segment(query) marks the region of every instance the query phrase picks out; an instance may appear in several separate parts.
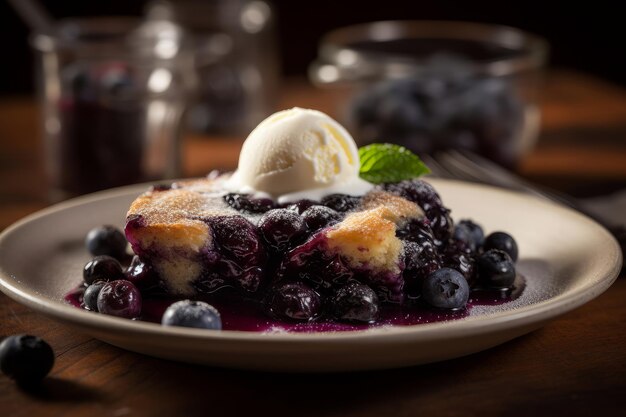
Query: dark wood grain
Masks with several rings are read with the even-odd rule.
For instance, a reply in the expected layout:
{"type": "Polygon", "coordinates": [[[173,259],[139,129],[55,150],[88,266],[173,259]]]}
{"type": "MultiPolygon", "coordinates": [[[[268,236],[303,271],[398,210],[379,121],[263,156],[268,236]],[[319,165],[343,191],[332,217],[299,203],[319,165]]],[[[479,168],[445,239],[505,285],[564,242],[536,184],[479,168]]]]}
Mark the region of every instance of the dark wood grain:
{"type": "MultiPolygon", "coordinates": [[[[0,337],[17,333],[32,333],[47,339],[58,355],[53,373],[37,391],[23,391],[5,377],[0,376],[0,416],[188,416],[203,415],[342,416],[494,416],[563,415],[567,416],[624,415],[626,383],[626,279],[620,278],[609,290],[596,299],[535,332],[485,352],[446,362],[398,370],[346,374],[312,375],[257,373],[186,365],[147,357],[109,346],[44,317],[0,294],[0,337]]],[[[521,172],[529,177],[562,185],[567,190],[584,184],[626,186],[626,92],[597,80],[569,72],[552,72],[546,85],[543,105],[544,123],[540,144],[521,166],[521,172]]],[[[32,99],[7,98],[0,100],[0,230],[21,217],[47,205],[37,130],[37,113],[32,99]]],[[[236,163],[240,138],[187,137],[185,141],[185,175],[200,175],[213,168],[232,168],[236,163]]],[[[333,112],[334,93],[315,91],[298,80],[287,84],[281,107],[299,105],[333,112]]]]}
{"type": "Polygon", "coordinates": [[[626,321],[626,280],[622,279],[598,298],[535,332],[490,350],[451,361],[397,370],[362,373],[319,375],[276,374],[206,368],[155,359],[124,351],[78,334],[68,327],[45,318],[0,295],[1,332],[9,334],[27,331],[41,336],[50,342],[57,354],[57,362],[51,376],[39,392],[23,392],[6,378],[0,378],[0,404],[6,416],[60,415],[87,416],[147,415],[155,416],[236,415],[273,415],[330,416],[433,415],[457,416],[490,415],[508,416],[551,415],[585,416],[596,415],[618,415],[625,409],[626,341],[623,325],[626,321]]]}

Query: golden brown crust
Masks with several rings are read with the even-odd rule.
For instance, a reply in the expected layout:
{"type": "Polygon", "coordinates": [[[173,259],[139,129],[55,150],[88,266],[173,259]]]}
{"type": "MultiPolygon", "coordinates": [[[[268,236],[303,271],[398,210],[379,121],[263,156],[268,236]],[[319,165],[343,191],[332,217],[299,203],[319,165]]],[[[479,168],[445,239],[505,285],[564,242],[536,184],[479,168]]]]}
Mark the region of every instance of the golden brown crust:
{"type": "MultiPolygon", "coordinates": [[[[212,245],[211,231],[205,220],[211,217],[229,215],[243,215],[256,225],[259,215],[244,214],[230,207],[223,199],[224,193],[221,182],[225,176],[215,179],[197,179],[176,183],[172,189],[161,191],[148,191],[133,202],[127,216],[141,216],[145,224],[133,233],[142,248],[159,247],[172,254],[173,259],[162,259],[162,274],[172,278],[171,289],[183,293],[193,276],[197,274],[190,265],[203,249],[212,245]],[[177,259],[175,253],[187,253],[186,259],[177,259]]],[[[328,242],[328,249],[343,256],[353,268],[369,267],[377,271],[399,271],[399,263],[403,250],[402,241],[396,237],[396,229],[401,226],[409,219],[422,217],[424,213],[418,205],[403,198],[381,190],[373,190],[364,196],[358,208],[346,216],[344,220],[325,232],[328,242]]]]}
{"type": "Polygon", "coordinates": [[[340,253],[346,257],[351,266],[358,268],[367,265],[375,269],[397,271],[399,257],[402,251],[402,242],[395,236],[396,228],[395,221],[396,216],[388,207],[378,207],[373,209],[351,213],[340,223],[326,232],[329,249],[340,253]]]}
{"type": "Polygon", "coordinates": [[[374,190],[365,195],[359,208],[366,211],[380,207],[385,207],[389,209],[391,213],[389,219],[399,225],[408,219],[417,218],[424,216],[424,213],[420,207],[415,203],[393,194],[380,190],[374,190]]]}

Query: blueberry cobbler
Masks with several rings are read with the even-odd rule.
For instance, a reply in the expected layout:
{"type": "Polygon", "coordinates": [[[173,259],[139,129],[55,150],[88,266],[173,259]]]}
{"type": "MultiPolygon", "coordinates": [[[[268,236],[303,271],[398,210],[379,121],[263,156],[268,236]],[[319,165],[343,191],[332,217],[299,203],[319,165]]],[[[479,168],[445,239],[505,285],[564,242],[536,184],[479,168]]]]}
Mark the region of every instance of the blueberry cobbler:
{"type": "Polygon", "coordinates": [[[96,256],[84,267],[84,285],[69,295],[68,300],[88,310],[129,318],[139,318],[171,325],[215,329],[263,331],[324,331],[362,329],[374,326],[415,324],[464,317],[473,303],[507,301],[524,289],[516,272],[517,246],[512,236],[500,231],[485,236],[482,227],[467,219],[455,224],[437,192],[427,181],[416,178],[429,171],[416,156],[399,146],[378,144],[358,149],[346,129],[321,112],[296,108],[271,115],[252,132],[242,147],[237,171],[153,187],[137,198],[127,211],[125,235],[109,225],[92,230],[86,240],[89,251],[96,256]],[[126,252],[127,241],[132,249],[132,256],[126,252]]]}

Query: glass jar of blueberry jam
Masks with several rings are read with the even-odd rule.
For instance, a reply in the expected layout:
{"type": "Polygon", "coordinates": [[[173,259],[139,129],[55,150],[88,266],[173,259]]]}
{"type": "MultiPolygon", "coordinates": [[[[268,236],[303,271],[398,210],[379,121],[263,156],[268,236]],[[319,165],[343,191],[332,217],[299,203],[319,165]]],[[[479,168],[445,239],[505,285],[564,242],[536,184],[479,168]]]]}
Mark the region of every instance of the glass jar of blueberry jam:
{"type": "Polygon", "coordinates": [[[37,54],[38,62],[44,144],[50,188],[50,199],[55,200],[127,184],[176,177],[179,173],[179,127],[189,94],[194,84],[193,62],[185,47],[183,32],[174,24],[164,21],[143,23],[135,19],[115,17],[61,21],[52,33],[38,33],[30,40],[37,54]]]}
{"type": "Polygon", "coordinates": [[[513,167],[535,142],[539,127],[538,94],[541,72],[547,59],[548,45],[542,38],[509,27],[463,22],[433,21],[384,21],[341,28],[329,33],[321,41],[318,59],[310,66],[310,78],[316,86],[336,88],[338,97],[344,97],[339,113],[361,145],[376,142],[396,142],[419,154],[432,154],[445,149],[463,149],[482,154],[503,165],[513,167]]]}

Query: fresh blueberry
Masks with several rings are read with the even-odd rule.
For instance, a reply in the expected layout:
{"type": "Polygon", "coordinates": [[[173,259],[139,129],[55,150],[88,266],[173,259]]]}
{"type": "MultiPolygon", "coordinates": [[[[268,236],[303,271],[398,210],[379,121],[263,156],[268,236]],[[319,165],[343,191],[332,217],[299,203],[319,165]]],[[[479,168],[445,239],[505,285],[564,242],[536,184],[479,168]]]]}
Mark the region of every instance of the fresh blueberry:
{"type": "Polygon", "coordinates": [[[332,194],[325,197],[321,200],[321,205],[327,206],[334,210],[338,212],[346,212],[351,210],[357,207],[361,201],[361,197],[352,196],[344,194],[332,194]]]}
{"type": "Polygon", "coordinates": [[[381,97],[380,88],[373,88],[365,89],[356,95],[351,105],[351,114],[357,125],[363,127],[377,124],[377,108],[381,97]]]}
{"type": "Polygon", "coordinates": [[[105,255],[121,260],[126,256],[126,252],[127,242],[124,235],[120,230],[113,226],[105,225],[90,230],[85,239],[85,244],[89,252],[94,256],[105,255]]]}
{"type": "Polygon", "coordinates": [[[322,302],[319,294],[314,290],[305,284],[297,282],[279,284],[271,290],[266,301],[266,307],[270,315],[277,318],[282,319],[302,321],[309,321],[314,319],[320,314],[322,302]]]}
{"type": "Polygon", "coordinates": [[[141,294],[135,285],[129,281],[125,280],[117,280],[106,283],[99,292],[97,299],[97,307],[99,312],[105,314],[131,319],[136,318],[141,314],[142,304],[142,299],[141,294]]]}
{"type": "Polygon", "coordinates": [[[487,236],[484,242],[483,247],[485,251],[492,249],[497,249],[506,252],[511,258],[515,263],[518,258],[518,247],[516,242],[512,236],[504,232],[494,232],[487,236]]]}
{"type": "Polygon", "coordinates": [[[424,280],[422,290],[422,296],[425,302],[434,307],[445,309],[459,309],[466,306],[469,296],[469,286],[463,275],[459,272],[453,269],[444,267],[432,273],[424,280]]]}
{"type": "Polygon", "coordinates": [[[125,278],[122,267],[119,261],[107,255],[100,255],[102,256],[97,256],[91,260],[84,266],[83,273],[83,278],[86,284],[90,285],[96,281],[112,281],[125,278]]]}
{"type": "Polygon", "coordinates": [[[460,221],[456,225],[454,230],[453,237],[458,240],[463,240],[467,242],[472,252],[476,252],[484,243],[484,233],[482,227],[470,220],[465,219],[460,221]]]}
{"type": "Polygon", "coordinates": [[[50,345],[40,338],[32,335],[15,335],[5,338],[0,345],[0,370],[9,377],[13,379],[18,383],[27,385],[37,383],[47,375],[53,367],[54,361],[54,353],[50,345]]]}
{"type": "Polygon", "coordinates": [[[330,308],[334,316],[339,320],[353,322],[362,322],[371,323],[377,319],[379,312],[379,301],[375,292],[368,286],[355,281],[351,281],[342,287],[338,289],[332,297],[330,303],[330,308]]]}
{"type": "Polygon", "coordinates": [[[224,196],[224,199],[228,205],[238,211],[254,213],[264,213],[274,208],[275,206],[273,200],[266,198],[251,198],[250,195],[232,193],[224,196]]]}
{"type": "Polygon", "coordinates": [[[310,230],[314,231],[331,225],[341,220],[342,216],[341,214],[329,207],[319,205],[315,205],[308,208],[302,213],[302,217],[310,230]]]}
{"type": "Polygon", "coordinates": [[[383,137],[392,142],[401,144],[418,153],[450,148],[461,148],[482,153],[503,163],[510,163],[515,159],[516,151],[512,145],[523,121],[524,104],[508,80],[501,77],[486,77],[476,73],[467,60],[446,53],[436,54],[424,61],[418,76],[401,78],[377,83],[357,94],[351,104],[351,115],[361,139],[364,143],[374,142],[383,137]]]}
{"type": "Polygon", "coordinates": [[[461,224],[456,224],[453,231],[452,235],[452,239],[456,240],[457,241],[461,241],[469,245],[471,240],[471,235],[468,228],[465,225],[461,224]]]}
{"type": "Polygon", "coordinates": [[[83,297],[83,302],[86,309],[93,311],[98,312],[98,307],[97,302],[99,293],[106,283],[106,281],[96,281],[87,287],[84,292],[83,297]]]}
{"type": "Polygon", "coordinates": [[[276,250],[281,251],[286,249],[301,238],[307,231],[307,226],[302,217],[294,211],[286,209],[275,209],[269,211],[263,215],[259,221],[258,226],[261,233],[268,244],[276,250]]]}
{"type": "Polygon", "coordinates": [[[425,124],[424,115],[420,108],[419,104],[409,99],[404,95],[395,94],[397,95],[388,95],[379,102],[377,114],[379,127],[386,131],[399,133],[416,130],[424,127],[425,124]]]}
{"type": "Polygon", "coordinates": [[[168,307],[162,317],[161,325],[168,326],[176,326],[217,330],[222,330],[222,325],[221,316],[216,308],[204,302],[198,301],[183,300],[174,303],[168,307]]]}
{"type": "Polygon", "coordinates": [[[508,253],[497,249],[490,249],[483,253],[477,260],[476,265],[479,283],[487,287],[494,288],[510,288],[513,284],[515,280],[516,274],[514,263],[508,253]]]}

